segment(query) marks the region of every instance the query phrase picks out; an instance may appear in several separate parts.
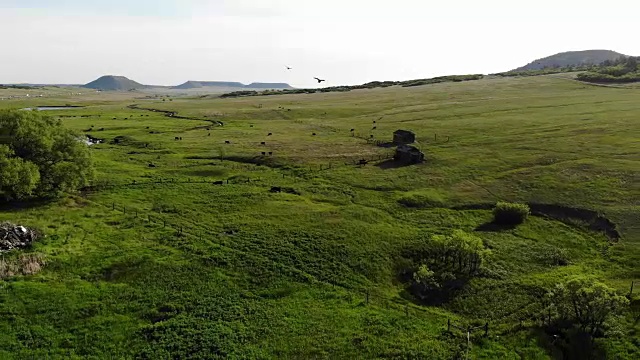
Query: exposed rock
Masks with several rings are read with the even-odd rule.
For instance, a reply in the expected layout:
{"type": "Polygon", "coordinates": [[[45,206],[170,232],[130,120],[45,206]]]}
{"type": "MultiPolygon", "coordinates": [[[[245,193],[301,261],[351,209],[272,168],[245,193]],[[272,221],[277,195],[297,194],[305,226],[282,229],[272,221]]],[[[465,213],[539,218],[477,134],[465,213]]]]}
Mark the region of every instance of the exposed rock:
{"type": "Polygon", "coordinates": [[[16,225],[8,222],[0,223],[0,252],[4,252],[19,248],[25,248],[29,246],[38,239],[39,235],[36,231],[20,225],[16,225]]]}

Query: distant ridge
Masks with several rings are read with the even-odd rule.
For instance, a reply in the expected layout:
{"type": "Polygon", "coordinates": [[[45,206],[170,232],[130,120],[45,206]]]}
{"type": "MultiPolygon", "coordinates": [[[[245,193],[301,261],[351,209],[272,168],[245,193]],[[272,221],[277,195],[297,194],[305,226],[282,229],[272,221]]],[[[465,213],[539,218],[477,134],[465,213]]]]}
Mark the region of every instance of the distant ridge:
{"type": "Polygon", "coordinates": [[[289,84],[285,83],[261,83],[255,82],[248,85],[245,85],[239,82],[206,81],[188,81],[180,85],[171,88],[174,89],[180,89],[184,90],[189,89],[194,89],[206,87],[236,88],[241,89],[247,88],[256,89],[294,89],[289,84]]]}
{"type": "Polygon", "coordinates": [[[106,91],[127,91],[129,90],[145,88],[146,86],[129,79],[123,76],[106,75],[99,78],[83,86],[83,87],[88,88],[106,91]]]}
{"type": "Polygon", "coordinates": [[[255,82],[245,86],[247,87],[245,88],[262,89],[294,89],[289,84],[285,83],[259,83],[255,82]]]}
{"type": "Polygon", "coordinates": [[[192,89],[206,87],[216,87],[237,88],[243,88],[245,85],[239,82],[233,82],[211,81],[188,81],[180,85],[171,88],[174,89],[192,89]]]}
{"type": "Polygon", "coordinates": [[[629,56],[610,50],[586,50],[584,51],[572,51],[559,53],[551,56],[536,60],[522,67],[512,70],[514,72],[534,70],[540,70],[546,68],[561,67],[599,64],[608,60],[615,60],[621,57],[627,57],[629,56]]]}

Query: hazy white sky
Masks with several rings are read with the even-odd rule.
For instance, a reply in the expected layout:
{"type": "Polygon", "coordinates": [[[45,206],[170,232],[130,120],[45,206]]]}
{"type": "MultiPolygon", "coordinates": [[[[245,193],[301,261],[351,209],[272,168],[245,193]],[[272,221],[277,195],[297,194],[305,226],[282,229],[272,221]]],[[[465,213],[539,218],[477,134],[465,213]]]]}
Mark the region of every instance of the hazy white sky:
{"type": "Polygon", "coordinates": [[[612,0],[604,2],[553,0],[437,0],[48,0],[0,0],[0,83],[86,83],[104,74],[123,75],[144,84],[175,85],[188,80],[259,82],[287,82],[298,87],[315,86],[314,75],[328,80],[325,85],[358,84],[375,80],[404,80],[452,74],[483,73],[506,71],[542,57],[568,50],[609,49],[632,55],[640,55],[640,43],[636,41],[638,5],[635,1],[612,0]],[[287,72],[285,64],[295,68],[287,72]]]}

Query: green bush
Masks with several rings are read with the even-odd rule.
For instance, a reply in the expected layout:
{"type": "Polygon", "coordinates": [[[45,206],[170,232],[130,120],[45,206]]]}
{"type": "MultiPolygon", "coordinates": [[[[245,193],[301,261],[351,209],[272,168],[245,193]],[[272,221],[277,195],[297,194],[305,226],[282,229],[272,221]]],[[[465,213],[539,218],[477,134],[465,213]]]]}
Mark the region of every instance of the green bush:
{"type": "Polygon", "coordinates": [[[517,225],[522,223],[526,220],[530,213],[530,209],[528,205],[519,203],[498,202],[494,210],[494,222],[498,224],[511,225],[517,225]]]}
{"type": "Polygon", "coordinates": [[[64,128],[60,121],[36,112],[0,110],[0,199],[11,200],[18,200],[34,198],[48,198],[58,196],[64,193],[76,190],[87,185],[93,174],[93,167],[88,147],[81,141],[79,136],[64,128]]]}

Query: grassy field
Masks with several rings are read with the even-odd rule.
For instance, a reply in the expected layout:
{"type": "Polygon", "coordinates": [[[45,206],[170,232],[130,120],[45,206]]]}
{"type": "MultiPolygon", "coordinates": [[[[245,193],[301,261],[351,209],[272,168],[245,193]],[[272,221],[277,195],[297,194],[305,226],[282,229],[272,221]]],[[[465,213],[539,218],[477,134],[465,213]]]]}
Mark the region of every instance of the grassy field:
{"type": "MultiPolygon", "coordinates": [[[[24,98],[0,101],[0,108],[71,104],[85,107],[51,112],[70,128],[106,140],[92,147],[98,174],[92,188],[53,203],[0,207],[0,219],[40,228],[47,236],[28,251],[46,255],[47,265],[39,274],[0,281],[0,358],[416,358],[439,359],[462,358],[561,358],[561,351],[532,318],[532,310],[547,289],[577,273],[593,276],[626,294],[640,271],[640,90],[591,86],[555,76],[482,80],[407,88],[394,87],[338,93],[221,99],[208,97],[142,100],[143,93],[59,95],[41,99],[24,98]],[[423,306],[411,298],[400,275],[410,261],[410,253],[435,234],[448,234],[458,228],[477,235],[492,252],[484,275],[473,279],[456,297],[440,306],[423,306]],[[475,209],[500,200],[553,204],[598,211],[615,223],[622,237],[616,242],[576,220],[561,221],[535,216],[514,230],[480,231],[493,218],[490,210],[475,209]],[[373,145],[370,140],[390,141],[396,129],[414,130],[427,162],[400,168],[387,161],[393,149],[373,145]],[[474,331],[469,348],[465,333],[446,333],[447,320],[464,327],[489,324],[489,335],[474,331]],[[190,119],[170,118],[161,113],[129,108],[133,105],[175,112],[190,119]],[[568,265],[550,264],[549,256],[560,251],[566,254],[568,265]],[[367,166],[354,166],[359,159],[371,160],[367,166]],[[290,192],[271,193],[274,185],[290,192]]],[[[640,325],[631,312],[615,320],[616,336],[597,340],[594,358],[638,358],[640,325]]]]}

